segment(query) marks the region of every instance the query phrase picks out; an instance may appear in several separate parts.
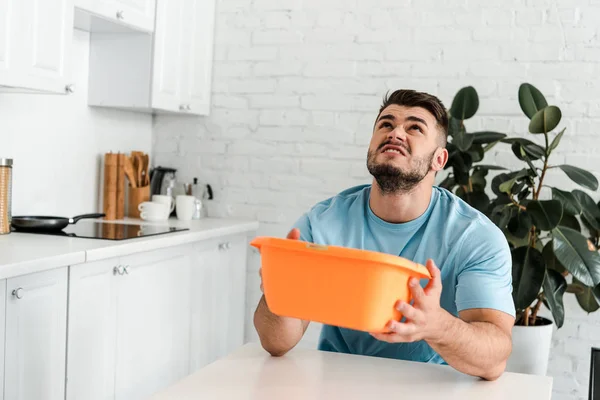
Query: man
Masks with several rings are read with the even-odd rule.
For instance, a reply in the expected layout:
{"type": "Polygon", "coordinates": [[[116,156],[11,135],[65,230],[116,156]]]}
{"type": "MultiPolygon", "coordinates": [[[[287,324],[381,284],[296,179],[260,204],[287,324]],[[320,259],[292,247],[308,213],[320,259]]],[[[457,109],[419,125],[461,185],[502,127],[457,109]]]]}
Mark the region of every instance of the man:
{"type": "MultiPolygon", "coordinates": [[[[287,237],[316,243],[367,249],[401,256],[425,265],[433,278],[420,283],[415,277],[409,282],[414,304],[400,303],[396,305],[405,317],[405,322],[389,321],[390,333],[377,334],[323,325],[318,348],[323,350],[443,364],[447,364],[464,373],[494,381],[504,372],[506,361],[511,352],[511,334],[515,313],[512,297],[511,254],[503,233],[485,216],[448,191],[433,185],[435,176],[446,164],[448,157],[446,147],[448,119],[444,105],[435,96],[408,90],[399,90],[385,98],[376,120],[367,155],[368,170],[373,177],[373,184],[350,188],[317,204],[299,219],[287,237]]],[[[284,355],[299,342],[307,328],[309,321],[277,316],[270,312],[263,295],[254,315],[254,324],[264,348],[274,356],[284,355]]]]}

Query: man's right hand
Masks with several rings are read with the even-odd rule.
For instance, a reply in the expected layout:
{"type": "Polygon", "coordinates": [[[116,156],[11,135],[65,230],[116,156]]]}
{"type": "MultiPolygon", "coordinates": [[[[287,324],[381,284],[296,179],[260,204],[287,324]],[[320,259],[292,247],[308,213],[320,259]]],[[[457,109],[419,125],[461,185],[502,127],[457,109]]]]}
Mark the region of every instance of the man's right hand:
{"type": "MultiPolygon", "coordinates": [[[[298,240],[300,239],[300,233],[299,229],[295,228],[294,228],[287,234],[287,239],[298,240]]],[[[260,286],[260,291],[264,293],[263,287],[262,276],[262,268],[260,268],[259,271],[260,281],[261,279],[260,286]]]]}
{"type": "MultiPolygon", "coordinates": [[[[260,300],[254,315],[254,324],[264,349],[274,356],[282,356],[294,347],[300,341],[310,322],[295,318],[278,316],[274,314],[269,310],[264,294],[263,294],[260,300]]],[[[287,239],[300,240],[300,232],[296,227],[287,234],[287,239]]],[[[261,280],[260,288],[263,293],[262,273],[262,269],[258,269],[261,280]]]]}

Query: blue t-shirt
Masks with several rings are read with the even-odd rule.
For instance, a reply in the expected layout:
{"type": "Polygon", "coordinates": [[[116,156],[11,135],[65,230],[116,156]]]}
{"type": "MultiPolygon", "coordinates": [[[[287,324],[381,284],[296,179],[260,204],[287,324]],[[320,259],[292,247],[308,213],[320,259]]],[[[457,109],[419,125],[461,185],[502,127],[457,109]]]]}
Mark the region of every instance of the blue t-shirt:
{"type": "MultiPolygon", "coordinates": [[[[429,206],[423,214],[416,219],[405,223],[389,223],[376,216],[369,206],[371,185],[361,185],[344,190],[335,196],[316,204],[293,225],[300,230],[301,240],[326,245],[335,245],[370,250],[397,255],[425,265],[428,258],[432,259],[441,272],[442,285],[441,306],[451,314],[457,316],[459,311],[474,308],[489,308],[499,310],[514,316],[515,310],[512,295],[512,265],[510,249],[502,231],[484,215],[447,190],[434,185],[429,206]]],[[[377,340],[368,333],[334,326],[323,325],[318,346],[321,350],[443,364],[447,364],[425,341],[392,344],[377,340]]],[[[428,282],[427,278],[420,281],[423,288],[428,282]]]]}

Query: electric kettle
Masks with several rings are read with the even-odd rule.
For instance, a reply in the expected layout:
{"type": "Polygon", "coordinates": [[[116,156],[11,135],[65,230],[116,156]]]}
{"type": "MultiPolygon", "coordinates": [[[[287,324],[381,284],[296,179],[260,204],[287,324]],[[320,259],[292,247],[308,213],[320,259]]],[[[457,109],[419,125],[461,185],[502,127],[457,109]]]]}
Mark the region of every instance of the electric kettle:
{"type": "Polygon", "coordinates": [[[158,166],[152,170],[150,174],[150,189],[151,195],[157,194],[170,195],[174,197],[173,189],[174,191],[176,183],[176,169],[172,168],[158,166]]]}

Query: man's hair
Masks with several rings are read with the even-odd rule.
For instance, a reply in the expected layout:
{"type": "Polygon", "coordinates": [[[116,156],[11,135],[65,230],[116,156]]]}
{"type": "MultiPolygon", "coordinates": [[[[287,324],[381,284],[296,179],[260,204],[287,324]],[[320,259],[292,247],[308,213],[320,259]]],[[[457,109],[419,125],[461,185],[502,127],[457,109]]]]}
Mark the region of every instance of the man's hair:
{"type": "Polygon", "coordinates": [[[438,128],[440,131],[443,147],[445,147],[447,141],[449,120],[447,111],[440,99],[432,95],[422,92],[418,92],[414,90],[401,89],[394,91],[391,95],[387,93],[380,108],[378,117],[385,108],[392,104],[409,107],[420,107],[426,109],[433,115],[437,122],[438,128]]]}

